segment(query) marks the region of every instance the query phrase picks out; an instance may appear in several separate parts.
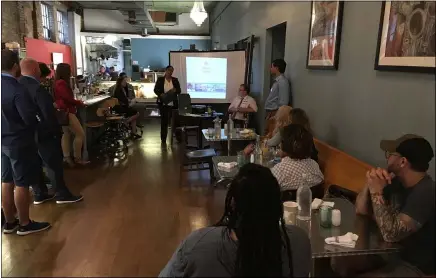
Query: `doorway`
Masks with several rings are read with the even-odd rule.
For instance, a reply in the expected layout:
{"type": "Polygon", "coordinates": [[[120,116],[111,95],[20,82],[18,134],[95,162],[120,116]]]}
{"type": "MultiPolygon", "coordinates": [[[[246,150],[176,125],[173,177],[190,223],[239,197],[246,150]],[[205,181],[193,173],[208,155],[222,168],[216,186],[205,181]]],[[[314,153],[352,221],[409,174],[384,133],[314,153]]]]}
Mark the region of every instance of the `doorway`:
{"type": "Polygon", "coordinates": [[[267,37],[269,37],[270,47],[265,48],[271,52],[266,57],[270,57],[268,62],[268,58],[266,60],[268,67],[268,73],[270,77],[269,80],[268,88],[270,88],[274,81],[274,77],[270,75],[269,69],[273,61],[277,59],[284,59],[285,55],[286,36],[286,32],[287,22],[282,23],[267,29],[267,37]]]}

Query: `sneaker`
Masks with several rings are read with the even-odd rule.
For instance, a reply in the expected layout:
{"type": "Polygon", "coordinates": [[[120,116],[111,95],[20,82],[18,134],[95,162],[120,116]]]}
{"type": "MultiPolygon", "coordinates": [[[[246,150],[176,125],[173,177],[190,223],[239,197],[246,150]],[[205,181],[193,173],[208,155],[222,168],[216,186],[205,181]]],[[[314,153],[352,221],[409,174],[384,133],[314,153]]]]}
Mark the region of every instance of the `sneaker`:
{"type": "Polygon", "coordinates": [[[46,230],[50,228],[51,226],[49,223],[45,222],[37,222],[30,220],[29,224],[25,225],[27,226],[22,226],[20,225],[17,231],[17,235],[21,235],[22,236],[31,234],[46,230]]]}
{"type": "Polygon", "coordinates": [[[64,197],[60,197],[56,198],[56,203],[59,204],[64,204],[75,203],[80,201],[83,200],[83,196],[79,195],[79,196],[70,195],[72,196],[64,197]]]}
{"type": "Polygon", "coordinates": [[[48,201],[54,199],[55,196],[51,194],[45,194],[41,196],[36,196],[35,194],[34,198],[34,202],[32,202],[36,205],[38,205],[48,201]]]}
{"type": "Polygon", "coordinates": [[[16,232],[19,227],[19,221],[17,218],[14,222],[10,223],[5,223],[3,227],[3,233],[6,234],[10,234],[16,232]]]}

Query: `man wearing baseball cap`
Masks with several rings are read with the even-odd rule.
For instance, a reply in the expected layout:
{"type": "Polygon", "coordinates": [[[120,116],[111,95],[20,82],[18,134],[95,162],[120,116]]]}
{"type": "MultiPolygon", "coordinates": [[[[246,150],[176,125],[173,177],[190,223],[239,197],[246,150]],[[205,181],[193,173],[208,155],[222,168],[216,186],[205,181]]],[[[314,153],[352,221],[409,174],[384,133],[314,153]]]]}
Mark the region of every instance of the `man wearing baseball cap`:
{"type": "MultiPolygon", "coordinates": [[[[356,213],[366,215],[371,215],[376,222],[385,242],[399,243],[402,247],[399,257],[393,258],[383,262],[383,267],[364,275],[370,277],[418,277],[422,275],[435,275],[435,253],[434,249],[435,243],[435,183],[427,173],[429,165],[434,156],[434,152],[429,142],[425,139],[419,136],[411,134],[407,134],[395,140],[382,140],[379,145],[384,152],[387,160],[387,169],[378,168],[367,171],[367,181],[363,190],[356,199],[356,213]]],[[[347,272],[347,276],[353,273],[347,272]]]]}

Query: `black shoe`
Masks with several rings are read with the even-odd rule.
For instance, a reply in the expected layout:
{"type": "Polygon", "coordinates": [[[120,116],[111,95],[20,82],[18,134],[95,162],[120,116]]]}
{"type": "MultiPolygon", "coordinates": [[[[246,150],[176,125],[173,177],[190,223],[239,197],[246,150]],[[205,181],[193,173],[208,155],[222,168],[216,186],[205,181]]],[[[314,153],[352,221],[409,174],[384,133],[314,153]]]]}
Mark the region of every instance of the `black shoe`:
{"type": "Polygon", "coordinates": [[[142,138],[142,136],[137,134],[131,134],[131,138],[134,140],[136,140],[142,138]]]}
{"type": "Polygon", "coordinates": [[[19,220],[17,219],[15,219],[15,221],[11,223],[5,223],[3,227],[3,233],[6,234],[11,234],[15,232],[16,232],[19,227],[19,220]]]}
{"type": "Polygon", "coordinates": [[[75,203],[80,201],[83,200],[83,196],[79,195],[78,196],[70,195],[72,196],[64,197],[57,197],[56,199],[56,203],[59,204],[64,204],[75,203]]]}
{"type": "Polygon", "coordinates": [[[29,224],[25,225],[27,226],[22,226],[20,225],[17,231],[17,235],[21,235],[22,236],[31,234],[46,230],[50,228],[51,226],[49,223],[45,222],[37,222],[30,220],[29,224]]]}
{"type": "Polygon", "coordinates": [[[55,195],[49,194],[44,194],[40,196],[35,195],[34,198],[34,202],[32,202],[36,205],[38,205],[48,201],[54,199],[55,195]]]}

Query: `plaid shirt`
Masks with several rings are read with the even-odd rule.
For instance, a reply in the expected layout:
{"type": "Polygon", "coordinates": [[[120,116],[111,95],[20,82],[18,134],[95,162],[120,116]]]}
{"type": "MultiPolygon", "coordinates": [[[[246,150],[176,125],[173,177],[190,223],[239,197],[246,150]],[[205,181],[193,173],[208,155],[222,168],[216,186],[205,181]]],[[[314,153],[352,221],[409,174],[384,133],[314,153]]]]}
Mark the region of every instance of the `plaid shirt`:
{"type": "Polygon", "coordinates": [[[300,160],[292,159],[288,157],[284,157],[281,162],[274,166],[271,171],[278,181],[282,191],[287,190],[296,190],[303,183],[307,184],[310,187],[314,186],[321,183],[325,179],[321,171],[317,162],[309,158],[300,160]]]}

